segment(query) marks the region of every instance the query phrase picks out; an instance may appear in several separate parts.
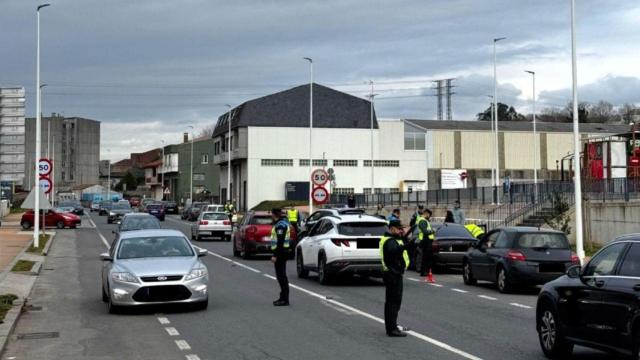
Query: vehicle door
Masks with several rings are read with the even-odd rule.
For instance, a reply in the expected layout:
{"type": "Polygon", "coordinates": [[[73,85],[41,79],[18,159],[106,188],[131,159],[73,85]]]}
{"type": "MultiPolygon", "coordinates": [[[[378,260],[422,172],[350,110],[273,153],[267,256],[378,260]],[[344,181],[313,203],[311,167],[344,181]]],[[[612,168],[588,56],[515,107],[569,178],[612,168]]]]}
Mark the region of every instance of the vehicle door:
{"type": "Polygon", "coordinates": [[[49,211],[45,211],[44,222],[45,220],[46,227],[54,227],[58,221],[63,220],[61,216],[53,211],[51,210],[47,210],[49,211]]]}
{"type": "Polygon", "coordinates": [[[246,236],[247,223],[248,225],[251,217],[252,216],[247,214],[243,217],[241,221],[237,226],[237,228],[235,232],[233,232],[234,244],[236,244],[236,248],[239,243],[242,244],[246,236]]]}
{"type": "Polygon", "coordinates": [[[106,283],[108,282],[109,274],[110,271],[113,266],[113,261],[115,261],[117,245],[118,245],[118,239],[115,239],[112,243],[108,251],[109,254],[113,260],[111,261],[103,261],[102,264],[102,274],[103,282],[106,283]]]}
{"type": "Polygon", "coordinates": [[[497,272],[497,267],[500,262],[506,255],[507,251],[511,248],[508,233],[504,231],[500,231],[499,234],[494,242],[490,243],[490,246],[487,250],[487,256],[489,264],[487,268],[488,273],[487,275],[489,280],[495,281],[497,272]]]}
{"type": "Polygon", "coordinates": [[[583,340],[595,342],[600,342],[607,334],[605,323],[606,314],[603,314],[603,297],[605,290],[605,286],[607,279],[614,275],[620,259],[627,246],[627,243],[616,243],[607,247],[598,253],[586,266],[581,275],[578,287],[573,289],[567,289],[573,294],[567,297],[566,310],[568,314],[567,324],[571,335],[583,340]]]}
{"type": "Polygon", "coordinates": [[[317,267],[318,251],[319,251],[318,244],[316,241],[317,236],[319,235],[326,220],[317,222],[310,228],[308,233],[301,248],[303,253],[303,258],[305,266],[316,268],[317,267]]]}
{"type": "Polygon", "coordinates": [[[629,341],[632,337],[633,322],[638,314],[640,314],[640,243],[630,243],[619,264],[616,275],[602,278],[604,282],[602,296],[602,328],[603,336],[601,341],[612,346],[623,348],[631,348],[632,343],[629,341]]]}
{"type": "Polygon", "coordinates": [[[491,264],[491,260],[489,257],[489,250],[492,248],[501,232],[501,230],[495,230],[490,232],[479,242],[477,247],[470,253],[470,260],[472,272],[477,279],[482,280],[487,280],[494,281],[494,275],[489,276],[489,268],[491,264]]]}

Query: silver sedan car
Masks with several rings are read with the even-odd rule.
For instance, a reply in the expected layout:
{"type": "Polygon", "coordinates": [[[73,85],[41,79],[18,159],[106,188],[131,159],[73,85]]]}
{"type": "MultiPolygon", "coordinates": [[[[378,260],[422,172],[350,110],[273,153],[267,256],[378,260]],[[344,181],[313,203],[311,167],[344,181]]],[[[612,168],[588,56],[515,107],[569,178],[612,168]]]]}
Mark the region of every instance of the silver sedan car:
{"type": "Polygon", "coordinates": [[[206,255],[207,250],[195,248],[181,232],[174,230],[158,229],[156,230],[143,230],[123,232],[107,253],[100,254],[103,261],[102,276],[102,298],[108,305],[109,313],[115,313],[123,307],[128,306],[181,303],[190,303],[199,309],[205,309],[208,304],[208,270],[199,257],[206,255]]]}
{"type": "Polygon", "coordinates": [[[205,211],[200,214],[196,223],[192,225],[192,240],[200,240],[205,237],[215,237],[229,241],[231,240],[232,230],[232,225],[229,216],[223,212],[213,212],[205,211]]]}

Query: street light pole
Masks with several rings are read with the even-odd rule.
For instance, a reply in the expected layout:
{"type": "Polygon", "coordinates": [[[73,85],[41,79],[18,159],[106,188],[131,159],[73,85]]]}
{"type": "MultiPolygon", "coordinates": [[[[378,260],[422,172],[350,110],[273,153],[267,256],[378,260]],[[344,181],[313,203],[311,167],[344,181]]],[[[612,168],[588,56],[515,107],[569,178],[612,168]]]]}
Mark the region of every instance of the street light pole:
{"type": "Polygon", "coordinates": [[[193,144],[194,140],[193,135],[193,131],[194,127],[190,125],[190,126],[187,127],[191,129],[190,133],[191,137],[191,142],[190,161],[190,202],[193,203],[193,144]]]}
{"type": "Polygon", "coordinates": [[[370,101],[370,128],[371,126],[370,135],[370,144],[371,148],[370,152],[371,160],[371,192],[372,198],[375,191],[374,182],[374,114],[373,116],[374,108],[374,99],[375,95],[373,92],[374,84],[371,80],[369,81],[370,87],[370,93],[369,97],[370,101]]]}
{"type": "Polygon", "coordinates": [[[538,169],[538,144],[537,139],[536,116],[536,89],[535,72],[533,71],[526,70],[524,71],[532,75],[532,100],[533,106],[532,110],[533,132],[534,154],[534,162],[533,166],[534,174],[534,200],[537,201],[538,197],[538,185],[537,187],[538,179],[537,173],[538,169]]]}
{"type": "Polygon", "coordinates": [[[582,263],[584,263],[585,251],[584,253],[583,234],[582,203],[581,184],[580,144],[579,129],[578,99],[577,78],[576,38],[575,28],[576,24],[575,0],[571,0],[571,40],[572,62],[572,82],[573,104],[573,122],[574,144],[574,189],[575,199],[576,231],[576,252],[582,263]]]}
{"type": "Polygon", "coordinates": [[[228,119],[227,117],[228,125],[228,136],[227,134],[229,141],[228,156],[227,177],[227,202],[230,203],[231,201],[231,150],[232,146],[231,139],[231,119],[232,121],[231,113],[232,109],[231,105],[227,104],[225,105],[229,108],[228,115],[228,119]]]}
{"type": "Polygon", "coordinates": [[[500,205],[499,176],[499,126],[497,92],[497,71],[496,48],[496,43],[507,38],[501,37],[499,38],[493,38],[493,45],[494,89],[493,100],[494,104],[493,108],[495,125],[494,124],[495,136],[495,169],[496,203],[500,205]]]}
{"type": "MultiPolygon", "coordinates": [[[[111,201],[111,196],[110,192],[111,188],[111,178],[110,180],[111,174],[111,159],[108,159],[108,191],[107,200],[110,201],[111,201]]],[[[106,149],[107,152],[110,153],[110,149],[106,149]]]]}
{"type": "Polygon", "coordinates": [[[313,119],[313,62],[312,58],[306,57],[304,59],[308,61],[310,66],[310,94],[309,123],[309,171],[308,175],[309,183],[309,215],[313,212],[312,183],[311,179],[312,163],[313,160],[312,155],[312,141],[313,119]]]}
{"type": "Polygon", "coordinates": [[[161,195],[161,199],[164,200],[164,182],[165,162],[165,155],[164,150],[165,144],[165,140],[161,140],[162,146],[162,153],[161,172],[161,189],[162,193],[161,195]]]}
{"type": "Polygon", "coordinates": [[[40,78],[40,10],[45,7],[50,6],[50,4],[42,4],[37,7],[37,32],[36,77],[36,142],[35,146],[34,171],[35,184],[34,188],[35,192],[34,217],[34,231],[33,235],[34,239],[34,247],[39,247],[40,219],[40,196],[39,173],[38,165],[41,154],[41,129],[40,78]]]}

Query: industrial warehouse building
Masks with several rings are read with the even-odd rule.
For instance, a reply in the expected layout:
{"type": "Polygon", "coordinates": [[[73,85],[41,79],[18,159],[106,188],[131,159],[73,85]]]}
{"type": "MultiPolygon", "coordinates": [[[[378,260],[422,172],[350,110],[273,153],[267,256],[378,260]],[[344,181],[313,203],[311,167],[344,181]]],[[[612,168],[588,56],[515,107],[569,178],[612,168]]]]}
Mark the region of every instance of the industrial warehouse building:
{"type": "MultiPolygon", "coordinates": [[[[314,83],[313,168],[334,169],[335,181],[329,190],[333,193],[370,193],[372,180],[375,192],[391,192],[440,188],[444,170],[465,170],[468,175],[466,187],[490,185],[495,156],[490,122],[473,121],[395,120],[378,120],[369,101],[314,83]],[[372,147],[374,167],[372,177],[371,170],[372,147]]],[[[286,183],[305,182],[309,180],[309,85],[302,85],[291,89],[249,101],[231,110],[231,197],[240,209],[249,209],[265,200],[280,200],[286,198],[286,183]]],[[[506,173],[515,181],[533,180],[534,142],[531,122],[500,122],[499,144],[501,177],[506,173]]],[[[539,177],[543,179],[559,178],[560,162],[573,150],[572,123],[538,123],[539,177]]],[[[229,112],[219,118],[213,134],[214,164],[220,166],[219,199],[226,199],[229,140],[228,136],[229,112]]],[[[585,137],[627,132],[628,125],[582,124],[580,130],[585,137]]]]}

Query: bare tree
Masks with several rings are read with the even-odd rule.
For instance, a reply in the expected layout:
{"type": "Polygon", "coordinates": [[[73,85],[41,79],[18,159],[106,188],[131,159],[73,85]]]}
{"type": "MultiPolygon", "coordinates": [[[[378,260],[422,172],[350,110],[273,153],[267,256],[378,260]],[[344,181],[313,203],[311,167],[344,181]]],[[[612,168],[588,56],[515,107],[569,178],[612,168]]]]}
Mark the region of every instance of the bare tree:
{"type": "Polygon", "coordinates": [[[612,104],[606,101],[601,100],[594,105],[591,105],[589,110],[590,110],[588,122],[607,123],[614,122],[616,119],[616,113],[612,104]]]}
{"type": "Polygon", "coordinates": [[[619,115],[623,118],[622,119],[625,123],[629,123],[633,121],[637,121],[637,120],[640,116],[640,107],[634,104],[631,104],[627,103],[622,106],[618,111],[619,115]]]}
{"type": "Polygon", "coordinates": [[[215,125],[209,125],[202,128],[197,136],[199,138],[211,138],[213,135],[215,129],[215,125]]]}

